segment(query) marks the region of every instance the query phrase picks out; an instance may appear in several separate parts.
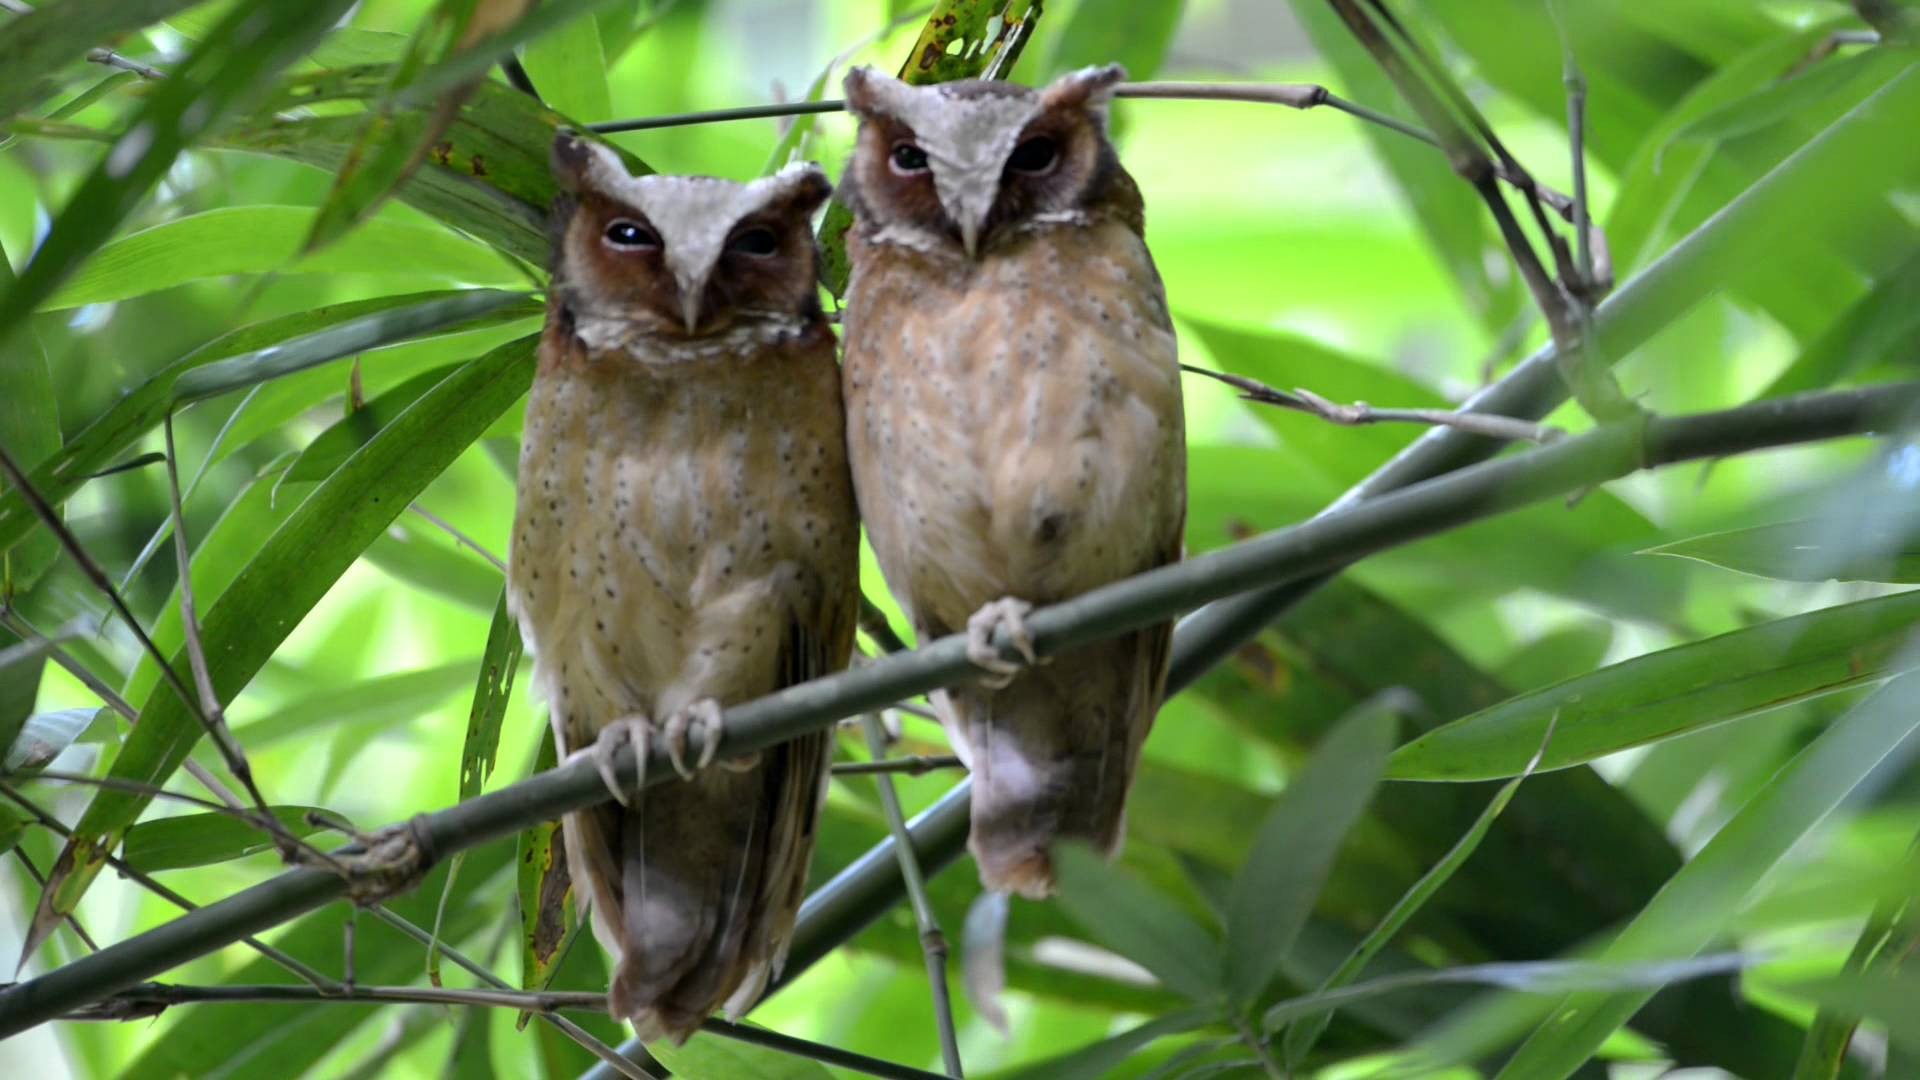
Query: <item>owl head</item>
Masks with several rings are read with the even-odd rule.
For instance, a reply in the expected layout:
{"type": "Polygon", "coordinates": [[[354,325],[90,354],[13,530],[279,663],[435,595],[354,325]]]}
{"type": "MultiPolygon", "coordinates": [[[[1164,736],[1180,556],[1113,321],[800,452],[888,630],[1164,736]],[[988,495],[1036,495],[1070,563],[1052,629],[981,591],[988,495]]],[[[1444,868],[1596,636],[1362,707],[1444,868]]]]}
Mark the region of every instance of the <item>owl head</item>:
{"type": "Polygon", "coordinates": [[[624,320],[639,332],[691,337],[710,335],[747,320],[810,318],[818,314],[817,253],[809,218],[833,191],[823,172],[813,164],[794,164],[775,175],[745,183],[704,176],[631,175],[612,148],[563,130],[554,140],[551,163],[562,193],[554,207],[556,238],[552,279],[577,317],[624,320]]]}
{"type": "Polygon", "coordinates": [[[995,81],[970,80],[915,87],[865,66],[851,70],[844,81],[847,106],[861,120],[857,144],[842,184],[842,194],[865,227],[875,235],[976,257],[1007,231],[1034,222],[1069,219],[1107,205],[1138,221],[1138,191],[1118,162],[1107,131],[1108,103],[1126,73],[1118,64],[1073,71],[1039,90],[995,81]]]}

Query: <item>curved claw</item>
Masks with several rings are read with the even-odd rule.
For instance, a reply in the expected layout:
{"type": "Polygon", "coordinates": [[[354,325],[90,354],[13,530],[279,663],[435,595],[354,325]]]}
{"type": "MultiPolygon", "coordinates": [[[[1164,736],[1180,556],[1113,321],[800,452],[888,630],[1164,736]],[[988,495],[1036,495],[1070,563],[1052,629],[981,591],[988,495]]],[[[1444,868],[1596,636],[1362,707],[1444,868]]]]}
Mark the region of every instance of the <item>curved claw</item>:
{"type": "Polygon", "coordinates": [[[1024,616],[1034,609],[1031,603],[1009,596],[990,602],[982,607],[969,618],[967,626],[967,651],[969,660],[985,672],[980,681],[990,689],[1004,688],[1025,667],[1039,663],[1030,632],[1025,625],[1024,616]],[[1025,661],[1025,665],[1003,658],[994,644],[995,633],[1003,628],[1007,631],[1010,642],[1025,661]]]}
{"type": "Polygon", "coordinates": [[[716,756],[723,728],[721,708],[714,698],[701,698],[669,715],[665,722],[663,734],[667,742],[669,758],[675,771],[684,780],[692,779],[696,771],[710,765],[716,756]],[[701,738],[699,757],[692,767],[687,766],[685,756],[689,732],[699,731],[701,738]]]}
{"type": "Polygon", "coordinates": [[[588,752],[592,755],[596,768],[613,798],[623,806],[631,806],[627,792],[618,782],[615,758],[623,743],[631,746],[635,759],[639,786],[644,786],[647,762],[654,725],[647,717],[635,715],[616,720],[604,727],[588,752]]]}

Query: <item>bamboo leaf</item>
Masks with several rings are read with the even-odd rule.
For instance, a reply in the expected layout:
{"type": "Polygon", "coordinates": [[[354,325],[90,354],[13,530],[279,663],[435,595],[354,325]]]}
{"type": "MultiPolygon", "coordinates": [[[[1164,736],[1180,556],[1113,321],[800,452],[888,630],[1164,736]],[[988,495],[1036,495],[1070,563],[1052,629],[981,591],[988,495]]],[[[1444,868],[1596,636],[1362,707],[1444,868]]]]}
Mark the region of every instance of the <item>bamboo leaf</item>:
{"type": "Polygon", "coordinates": [[[821,1065],[809,1059],[706,1033],[697,1033],[682,1046],[674,1046],[666,1039],[648,1046],[649,1052],[676,1074],[694,1080],[702,1078],[752,1080],[831,1080],[832,1075],[821,1065]]]}
{"type": "Polygon", "coordinates": [[[1362,709],[1343,721],[1330,733],[1299,773],[1293,777],[1259,827],[1246,865],[1241,869],[1229,898],[1226,922],[1226,991],[1237,1009],[1252,1001],[1273,979],[1307,921],[1342,843],[1371,798],[1394,742],[1397,718],[1388,710],[1362,709]]]}
{"type": "Polygon", "coordinates": [[[1777,580],[1812,582],[1832,580],[1920,584],[1920,514],[1908,514],[1909,521],[1848,522],[1831,518],[1801,520],[1707,534],[1647,549],[1643,554],[1674,556],[1777,580]]]}
{"type": "MultiPolygon", "coordinates": [[[[223,595],[204,611],[202,632],[216,692],[228,702],[243,688],[310,609],[397,514],[527,388],[531,380],[535,342],[528,337],[477,358],[430,392],[316,489],[271,536],[223,595]]],[[[120,790],[97,793],[54,867],[41,906],[43,913],[70,913],[100,868],[104,857],[146,806],[148,798],[120,790]]],[[[178,768],[202,732],[177,696],[162,686],[141,703],[141,718],[112,767],[115,778],[153,785],[163,783],[178,768]]],[[[173,660],[184,671],[184,656],[173,660]]]]}
{"type": "Polygon", "coordinates": [[[1920,616],[1920,590],[1820,610],[1650,654],[1494,706],[1436,729],[1395,750],[1386,775],[1391,779],[1448,781],[1500,779],[1520,774],[1557,714],[1557,727],[1540,769],[1549,771],[1588,762],[1604,755],[1892,676],[1920,664],[1920,654],[1907,647],[1920,616]]]}
{"type": "Polygon", "coordinates": [[[250,751],[263,748],[334,725],[348,725],[363,729],[403,724],[444,703],[460,690],[472,685],[474,661],[470,659],[358,680],[345,687],[332,687],[308,697],[294,699],[258,719],[234,724],[235,738],[250,751]]]}
{"type": "MultiPolygon", "coordinates": [[[[550,985],[566,951],[583,926],[578,916],[558,819],[540,823],[520,832],[516,842],[517,896],[522,942],[521,988],[531,991],[544,990],[550,985]]],[[[534,773],[547,771],[557,764],[556,740],[549,724],[545,725],[534,765],[534,773]]],[[[522,1030],[532,1015],[522,1012],[517,1021],[522,1030]]]]}
{"type": "MultiPolygon", "coordinates": [[[[231,332],[171,365],[116,402],[48,459],[29,471],[35,488],[53,505],[59,506],[90,476],[113,463],[142,436],[152,430],[175,404],[188,400],[176,387],[185,375],[231,358],[239,360],[237,367],[217,368],[197,385],[201,394],[217,393],[282,373],[274,358],[292,358],[294,369],[446,328],[483,311],[506,312],[518,301],[508,294],[457,291],[393,296],[330,306],[266,321],[231,332]]],[[[10,492],[0,498],[0,551],[7,550],[38,525],[22,497],[10,492]]]]}
{"type": "Polygon", "coordinates": [[[43,768],[80,737],[102,712],[109,711],[98,707],[84,707],[38,713],[28,717],[18,733],[10,742],[4,757],[4,771],[8,773],[27,773],[43,768]]]}
{"type": "Polygon", "coordinates": [[[1216,1021],[1216,1017],[1210,1009],[1194,1008],[1161,1017],[1066,1055],[1055,1057],[1013,1074],[1008,1080],[1096,1080],[1109,1075],[1140,1051],[1159,1039],[1192,1031],[1216,1021]]]}
{"type": "Polygon", "coordinates": [[[1170,989],[1197,1002],[1212,1002],[1220,998],[1224,965],[1220,947],[1214,936],[1162,894],[1111,866],[1083,846],[1068,843],[1056,849],[1054,859],[1060,887],[1059,905],[1100,945],[1148,969],[1170,989]]]}
{"type": "Polygon", "coordinates": [[[1051,35],[1051,46],[1043,66],[1048,78],[1079,68],[1117,62],[1123,64],[1131,80],[1142,81],[1153,78],[1163,62],[1183,12],[1184,0],[1150,0],[1125,4],[1082,3],[1073,8],[1064,26],[1051,35]]]}
{"type": "Polygon", "coordinates": [[[463,801],[477,796],[495,765],[502,726],[523,650],[522,638],[516,623],[508,611],[507,593],[503,590],[494,613],[469,716],[460,763],[460,796],[463,801]]]}
{"type": "Polygon", "coordinates": [[[429,535],[427,530],[411,519],[399,522],[365,551],[365,560],[398,582],[451,601],[480,614],[491,614],[501,585],[502,573],[471,552],[460,550],[429,535]]]}
{"type": "Polygon", "coordinates": [[[1828,387],[1881,364],[1906,358],[1916,335],[1920,335],[1920,253],[1915,254],[1876,282],[1872,291],[1848,308],[1767,387],[1761,397],[1779,397],[1828,387]]]}
{"type": "MultiPolygon", "coordinates": [[[[1602,961],[1628,964],[1697,954],[1721,934],[1738,905],[1799,841],[1871,775],[1892,776],[1885,763],[1908,761],[1920,746],[1913,735],[1920,722],[1920,678],[1908,677],[1895,680],[1827,729],[1736,814],[1603,951],[1602,961]]],[[[1652,988],[1625,992],[1582,991],[1565,997],[1501,1070],[1499,1077],[1554,1080],[1571,1075],[1652,996],[1652,988]]]]}
{"type": "Polygon", "coordinates": [[[601,9],[614,6],[617,0],[552,0],[536,5],[504,3],[499,0],[482,0],[501,11],[500,17],[489,22],[487,35],[473,40],[470,46],[425,70],[398,96],[397,104],[403,107],[421,107],[434,101],[441,95],[467,82],[484,76],[497,57],[524,44],[534,41],[580,18],[593,16],[601,9]]]}
{"type": "Polygon", "coordinates": [[[32,12],[9,18],[4,35],[0,35],[0,70],[8,74],[0,83],[0,119],[4,119],[50,96],[57,88],[56,72],[79,61],[88,48],[151,24],[193,5],[199,0],[60,0],[39,5],[32,12]]]}
{"type": "Polygon", "coordinates": [[[0,297],[0,347],[111,234],[193,139],[223,124],[259,94],[350,6],[350,0],[314,0],[310,3],[239,7],[228,14],[201,45],[156,85],[88,178],[74,192],[18,281],[0,297]]]}
{"type": "MultiPolygon", "coordinates": [[[[59,402],[45,353],[35,333],[29,327],[14,348],[0,349],[0,446],[23,467],[51,457],[60,448],[59,402]]],[[[25,593],[58,556],[57,540],[44,531],[27,543],[10,550],[0,547],[0,599],[25,593]]],[[[9,717],[7,707],[0,704],[0,745],[7,745],[25,712],[9,717]]],[[[15,280],[5,251],[0,248],[0,289],[10,288],[15,280]]],[[[39,686],[39,666],[13,673],[10,677],[21,685],[39,686]]],[[[14,639],[4,631],[0,631],[0,649],[14,639]]],[[[0,489],[11,489],[10,481],[0,480],[0,489]]],[[[27,692],[25,709],[31,709],[31,694],[27,692]]]]}
{"type": "MultiPolygon", "coordinates": [[[[273,838],[258,826],[225,813],[209,812],[184,815],[139,823],[126,832],[121,856],[136,869],[149,872],[210,865],[230,861],[273,848],[273,838]]],[[[310,815],[319,815],[321,820],[334,816],[321,808],[304,806],[277,806],[268,808],[291,834],[305,838],[321,830],[322,826],[309,820],[310,815]]]]}
{"type": "Polygon", "coordinates": [[[104,246],[43,306],[50,310],[129,298],[208,278],[270,272],[393,275],[440,278],[449,283],[502,286],[524,285],[526,277],[492,251],[445,230],[385,220],[372,220],[332,248],[301,258],[301,246],[316,214],[310,207],[258,205],[219,208],[180,218],[125,236],[104,246]]]}
{"type": "Polygon", "coordinates": [[[24,833],[25,822],[11,804],[0,804],[0,855],[7,854],[15,848],[24,833]]]}
{"type": "Polygon", "coordinates": [[[594,15],[590,12],[578,16],[532,42],[523,53],[522,62],[541,98],[551,107],[571,120],[584,124],[611,119],[613,114],[598,23],[594,15]]]}
{"type": "Polygon", "coordinates": [[[321,481],[423,395],[457,369],[457,365],[446,365],[418,374],[348,413],[307,445],[281,475],[279,484],[321,481]]]}

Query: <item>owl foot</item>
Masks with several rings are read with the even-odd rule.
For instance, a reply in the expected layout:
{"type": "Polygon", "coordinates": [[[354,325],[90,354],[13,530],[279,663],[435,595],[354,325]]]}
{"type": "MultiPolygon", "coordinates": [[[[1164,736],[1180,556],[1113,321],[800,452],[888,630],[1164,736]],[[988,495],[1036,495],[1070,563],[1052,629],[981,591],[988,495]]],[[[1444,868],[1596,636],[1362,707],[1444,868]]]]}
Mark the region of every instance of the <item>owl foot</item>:
{"type": "Polygon", "coordinates": [[[706,768],[714,759],[723,730],[722,710],[714,698],[701,698],[669,715],[664,724],[662,732],[673,768],[684,779],[690,780],[696,770],[706,768]],[[701,735],[701,747],[698,760],[692,768],[688,767],[685,760],[688,733],[697,728],[701,735]]]}
{"type": "Polygon", "coordinates": [[[624,747],[631,747],[636,763],[638,776],[636,787],[644,787],[651,741],[655,733],[653,722],[645,716],[633,715],[613,721],[601,730],[593,746],[587,750],[613,798],[623,806],[630,806],[628,792],[619,784],[616,767],[617,755],[624,747]]]}
{"type": "Polygon", "coordinates": [[[1033,609],[1033,604],[1013,597],[1005,597],[984,605],[969,618],[967,628],[967,652],[969,660],[985,672],[979,679],[989,689],[1002,689],[1025,667],[1039,663],[1030,633],[1025,624],[1025,615],[1033,609]],[[1015,650],[1026,660],[1024,665],[1004,659],[993,643],[996,632],[1004,627],[1015,650]]]}

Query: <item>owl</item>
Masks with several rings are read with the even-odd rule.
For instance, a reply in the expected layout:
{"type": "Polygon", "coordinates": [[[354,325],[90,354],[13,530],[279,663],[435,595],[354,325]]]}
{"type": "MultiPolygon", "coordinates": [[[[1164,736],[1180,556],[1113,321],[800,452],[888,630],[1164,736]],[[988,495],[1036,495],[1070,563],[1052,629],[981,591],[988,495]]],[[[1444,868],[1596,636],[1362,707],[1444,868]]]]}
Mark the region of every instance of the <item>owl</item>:
{"type": "Polygon", "coordinates": [[[987,888],[1041,898],[1055,887],[1049,849],[1060,838],[1083,840],[1110,855],[1120,842],[1129,780],[1166,687],[1170,622],[1033,663],[1024,613],[1181,558],[1185,509],[1185,442],[1175,339],[1160,279],[1143,239],[1143,200],[1106,134],[1108,103],[1125,71],[1111,66],[1073,72],[1038,90],[995,82],[956,82],[916,88],[867,68],[851,71],[844,86],[860,132],[840,191],[853,211],[843,377],[855,487],[869,536],[889,585],[923,639],[963,631],[982,676],[936,696],[935,707],[974,779],[970,845],[987,888]],[[1002,628],[1027,656],[1025,665],[1003,662],[990,643],[1002,628]]]}
{"type": "Polygon", "coordinates": [[[829,733],[820,732],[696,773],[684,763],[688,733],[704,729],[710,748],[721,709],[842,668],[849,658],[858,606],[858,524],[847,459],[835,340],[819,306],[810,217],[832,190],[818,167],[801,165],[749,184],[692,176],[631,176],[610,148],[563,132],[552,149],[561,194],[554,209],[555,251],[536,378],[528,400],[511,545],[508,593],[562,752],[593,754],[611,780],[611,755],[663,739],[682,778],[564,818],[568,867],[600,940],[617,961],[608,1007],[645,1037],[683,1040],[720,1006],[736,1017],[756,1000],[783,962],[810,861],[829,765],[829,733]]]}

